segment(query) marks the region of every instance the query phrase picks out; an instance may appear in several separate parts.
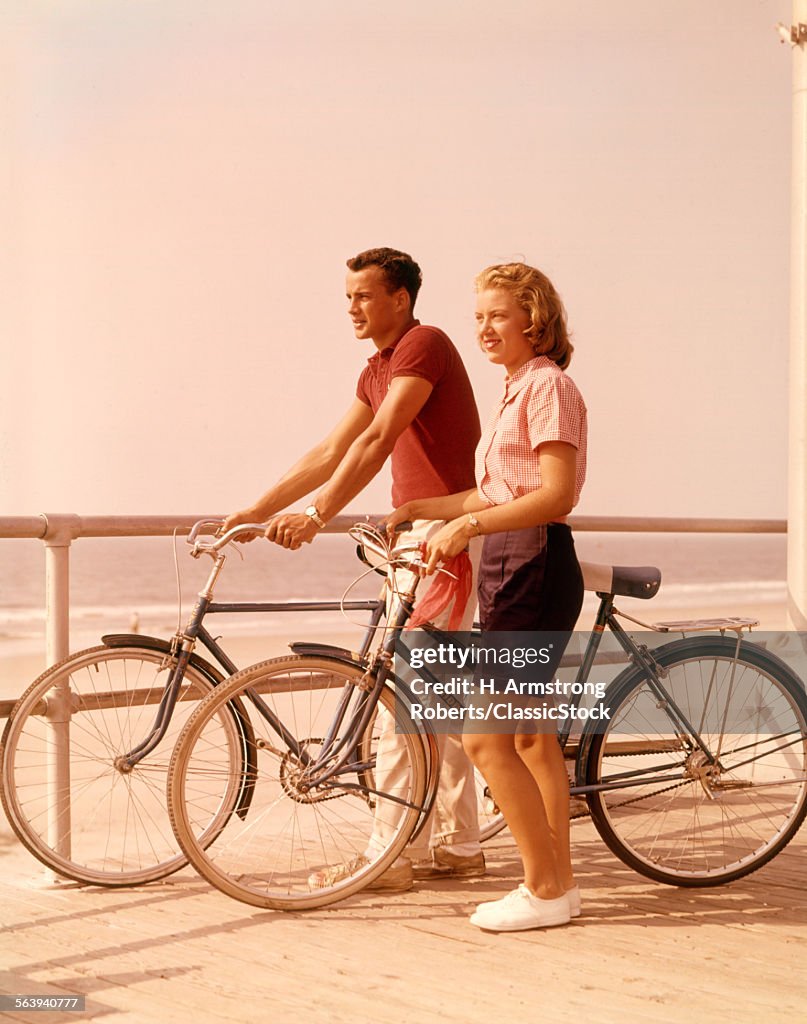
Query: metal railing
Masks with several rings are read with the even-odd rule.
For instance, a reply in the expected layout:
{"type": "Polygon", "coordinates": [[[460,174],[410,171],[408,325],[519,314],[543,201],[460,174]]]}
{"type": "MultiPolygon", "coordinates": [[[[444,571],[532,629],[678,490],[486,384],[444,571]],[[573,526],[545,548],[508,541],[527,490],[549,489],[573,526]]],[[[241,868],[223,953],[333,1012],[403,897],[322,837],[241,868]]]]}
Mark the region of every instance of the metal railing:
{"type": "MultiPolygon", "coordinates": [[[[69,582],[69,559],[71,543],[79,538],[167,536],[174,532],[187,533],[194,523],[211,515],[104,515],[82,516],[71,513],[49,513],[32,516],[0,516],[0,539],[41,539],[45,548],[45,594],[46,612],[45,645],[46,665],[52,665],[68,656],[70,609],[69,582]]],[[[787,525],[785,519],[759,519],[603,516],[579,515],[570,517],[570,525],[577,531],[635,533],[655,532],[674,533],[786,533],[787,525]]],[[[379,520],[384,516],[343,515],[331,519],[324,532],[335,533],[344,532],[360,518],[379,520]]],[[[7,716],[14,701],[0,701],[0,718],[7,716]]],[[[300,610],[305,606],[298,602],[284,602],[286,610],[300,610]]]]}
{"type": "MultiPolygon", "coordinates": [[[[209,516],[80,516],[73,514],[47,514],[38,516],[0,517],[0,538],[33,538],[43,540],[45,547],[46,604],[46,656],[48,666],[68,657],[70,608],[69,587],[69,549],[75,539],[90,537],[125,537],[170,535],[175,531],[188,533],[194,523],[209,516]]],[[[577,516],[570,519],[571,524],[577,531],[740,533],[785,533],[787,525],[782,520],[693,519],[665,518],[577,516]]],[[[55,850],[70,858],[69,716],[49,723],[53,735],[49,755],[49,776],[55,798],[48,807],[48,834],[55,850]]],[[[335,518],[325,528],[327,532],[344,532],[361,516],[342,515],[335,518]]],[[[16,701],[0,701],[0,718],[8,717],[16,701]]],[[[310,602],[282,602],[287,611],[305,606],[310,602]]],[[[109,698],[118,699],[114,693],[109,698]]]]}

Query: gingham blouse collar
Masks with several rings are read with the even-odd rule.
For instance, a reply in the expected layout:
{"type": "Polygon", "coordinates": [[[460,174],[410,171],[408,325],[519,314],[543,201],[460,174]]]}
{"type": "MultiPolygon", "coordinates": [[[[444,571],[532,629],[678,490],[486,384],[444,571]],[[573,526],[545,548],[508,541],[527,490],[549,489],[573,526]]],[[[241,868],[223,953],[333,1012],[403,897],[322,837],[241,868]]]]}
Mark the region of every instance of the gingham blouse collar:
{"type": "Polygon", "coordinates": [[[544,355],[538,355],[525,363],[512,375],[505,378],[503,401],[507,402],[513,399],[523,388],[534,370],[557,365],[544,355]]]}

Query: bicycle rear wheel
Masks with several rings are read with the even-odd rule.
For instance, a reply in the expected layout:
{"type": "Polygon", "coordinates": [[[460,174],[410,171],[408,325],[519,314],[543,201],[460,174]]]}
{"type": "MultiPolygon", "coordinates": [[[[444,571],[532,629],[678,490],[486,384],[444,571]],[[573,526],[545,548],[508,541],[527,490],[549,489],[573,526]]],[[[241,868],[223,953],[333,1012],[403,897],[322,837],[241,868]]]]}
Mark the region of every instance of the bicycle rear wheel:
{"type": "MultiPolygon", "coordinates": [[[[191,665],[187,668],[178,702],[166,733],[159,746],[129,771],[119,767],[117,758],[130,752],[150,732],[171,668],[164,652],[137,646],[114,648],[103,646],[79,652],[42,674],[18,700],[6,725],[0,749],[0,797],[13,830],[30,852],[58,875],[83,883],[112,887],[138,885],[164,878],[187,863],[172,833],[166,805],[165,791],[169,757],[178,733],[197,704],[214,688],[210,679],[191,665]],[[58,793],[59,777],[67,787],[58,793]]],[[[233,765],[233,779],[243,778],[243,739],[240,723],[232,708],[222,705],[217,711],[214,728],[233,765]]],[[[231,793],[216,813],[211,815],[202,843],[210,839],[233,804],[231,793]]]]}
{"type": "Polygon", "coordinates": [[[801,683],[783,662],[754,644],[743,642],[736,660],[737,641],[728,637],[697,637],[669,644],[654,653],[663,685],[717,761],[713,765],[689,737],[678,737],[663,704],[652,691],[643,672],[632,669],[615,681],[603,702],[612,715],[604,731],[593,736],[586,764],[586,783],[618,786],[589,795],[592,818],[603,840],[621,860],[645,876],[672,885],[698,887],[726,883],[753,872],[775,857],[795,835],[807,814],[807,702],[801,683]]]}
{"type": "MultiPolygon", "coordinates": [[[[349,761],[339,773],[319,782],[322,771],[308,768],[321,754],[323,763],[332,767],[338,755],[324,753],[329,735],[336,741],[348,734],[357,705],[365,698],[363,669],[356,664],[318,657],[301,656],[275,659],[243,670],[210,695],[190,718],[176,744],[169,771],[168,792],[169,811],[179,844],[200,874],[227,895],[255,906],[274,909],[309,909],[331,903],[356,892],[378,876],[399,856],[423,813],[428,773],[427,755],[420,734],[394,734],[396,696],[385,686],[373,727],[380,736],[353,738],[349,761]],[[255,738],[256,766],[250,780],[252,799],[246,818],[233,817],[206,848],[197,838],[232,786],[227,752],[217,757],[215,738],[209,735],[221,706],[236,697],[248,706],[255,738]],[[387,752],[383,757],[374,754],[380,743],[387,752]]],[[[412,724],[402,712],[399,720],[412,724]]]]}

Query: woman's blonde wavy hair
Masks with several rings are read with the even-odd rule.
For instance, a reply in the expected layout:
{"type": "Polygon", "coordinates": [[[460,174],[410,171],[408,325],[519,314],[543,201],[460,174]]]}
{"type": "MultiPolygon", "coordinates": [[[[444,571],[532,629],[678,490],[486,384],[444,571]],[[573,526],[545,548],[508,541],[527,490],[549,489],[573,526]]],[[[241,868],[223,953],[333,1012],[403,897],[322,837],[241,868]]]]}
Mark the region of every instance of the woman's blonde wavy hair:
{"type": "Polygon", "coordinates": [[[563,370],[569,365],[573,351],[566,320],[566,312],[561,299],[551,282],[542,272],[522,262],[490,266],[477,275],[474,281],[476,292],[487,289],[502,289],[511,293],[520,307],[527,313],[530,319],[530,325],[525,332],[536,354],[547,356],[563,370]]]}

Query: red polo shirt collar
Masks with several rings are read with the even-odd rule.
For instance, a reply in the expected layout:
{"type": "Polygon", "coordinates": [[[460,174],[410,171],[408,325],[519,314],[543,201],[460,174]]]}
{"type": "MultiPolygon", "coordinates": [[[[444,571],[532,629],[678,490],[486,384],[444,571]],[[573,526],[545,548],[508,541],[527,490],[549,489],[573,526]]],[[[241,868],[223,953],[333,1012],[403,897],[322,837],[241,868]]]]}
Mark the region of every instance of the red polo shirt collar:
{"type": "Polygon", "coordinates": [[[405,335],[414,328],[420,325],[420,321],[416,319],[411,323],[393,343],[381,350],[377,351],[367,359],[368,364],[372,364],[384,361],[389,361],[396,347],[405,335]]]}

